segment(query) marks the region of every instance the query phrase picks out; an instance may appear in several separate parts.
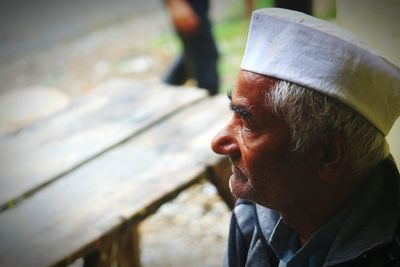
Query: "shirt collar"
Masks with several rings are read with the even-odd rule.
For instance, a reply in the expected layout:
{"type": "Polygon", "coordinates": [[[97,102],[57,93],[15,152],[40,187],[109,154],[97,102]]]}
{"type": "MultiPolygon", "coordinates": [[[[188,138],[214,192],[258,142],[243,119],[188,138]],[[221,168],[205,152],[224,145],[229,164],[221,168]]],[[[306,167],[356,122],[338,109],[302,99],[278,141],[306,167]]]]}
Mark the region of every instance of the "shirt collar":
{"type": "Polygon", "coordinates": [[[299,248],[298,241],[294,240],[293,241],[294,232],[290,227],[283,222],[282,218],[280,218],[274,228],[269,239],[269,243],[271,247],[274,251],[277,256],[281,259],[283,255],[286,250],[291,250],[294,254],[298,249],[299,248]]]}
{"type": "Polygon", "coordinates": [[[298,237],[291,227],[284,223],[282,218],[279,219],[269,239],[269,243],[272,248],[279,259],[285,262],[290,266],[312,266],[309,264],[317,263],[313,265],[319,266],[323,263],[326,257],[337,232],[346,216],[349,211],[350,207],[347,207],[335,216],[310,237],[303,247],[300,247],[298,237]]]}

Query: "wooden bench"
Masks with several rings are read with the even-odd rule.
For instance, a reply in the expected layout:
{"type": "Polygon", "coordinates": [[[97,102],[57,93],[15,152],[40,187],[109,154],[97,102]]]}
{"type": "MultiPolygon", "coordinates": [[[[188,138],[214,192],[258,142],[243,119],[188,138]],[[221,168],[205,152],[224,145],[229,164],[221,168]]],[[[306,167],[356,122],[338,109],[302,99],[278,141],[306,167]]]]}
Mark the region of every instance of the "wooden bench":
{"type": "Polygon", "coordinates": [[[233,204],[233,199],[228,190],[226,180],[229,173],[229,165],[226,159],[213,153],[209,146],[211,139],[230,117],[225,96],[207,97],[202,90],[166,88],[155,83],[139,83],[123,80],[106,84],[94,94],[79,100],[62,112],[9,136],[2,136],[0,140],[1,158],[1,191],[0,198],[3,210],[0,214],[0,266],[65,266],[84,256],[86,266],[110,266],[114,262],[118,262],[118,266],[140,266],[138,224],[155,211],[164,203],[172,199],[183,190],[203,179],[207,179],[216,185],[217,189],[230,208],[233,204]]]}

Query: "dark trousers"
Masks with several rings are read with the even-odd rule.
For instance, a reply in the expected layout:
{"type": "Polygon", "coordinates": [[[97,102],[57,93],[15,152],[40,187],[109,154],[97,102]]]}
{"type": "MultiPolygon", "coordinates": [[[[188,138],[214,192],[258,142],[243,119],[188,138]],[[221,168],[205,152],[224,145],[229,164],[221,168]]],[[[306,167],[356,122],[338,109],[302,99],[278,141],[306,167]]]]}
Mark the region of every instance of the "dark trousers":
{"type": "Polygon", "coordinates": [[[275,6],[277,7],[294,10],[298,11],[311,15],[312,13],[312,0],[275,0],[275,6]]]}
{"type": "Polygon", "coordinates": [[[200,26],[197,32],[190,34],[186,34],[176,31],[181,41],[183,50],[180,56],[171,67],[164,80],[166,83],[174,85],[182,85],[190,78],[194,78],[197,82],[197,86],[201,88],[207,89],[210,95],[214,95],[218,93],[219,85],[219,79],[217,69],[218,52],[211,30],[211,24],[208,18],[209,0],[188,0],[188,2],[199,17],[200,21],[200,26]]]}

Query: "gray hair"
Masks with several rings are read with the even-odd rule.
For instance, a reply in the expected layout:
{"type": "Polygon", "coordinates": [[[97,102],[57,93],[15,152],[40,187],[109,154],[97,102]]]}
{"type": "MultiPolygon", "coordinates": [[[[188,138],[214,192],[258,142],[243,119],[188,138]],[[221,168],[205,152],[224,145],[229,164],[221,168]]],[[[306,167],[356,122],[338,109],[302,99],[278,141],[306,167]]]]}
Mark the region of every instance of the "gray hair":
{"type": "Polygon", "coordinates": [[[360,115],[348,107],[330,97],[304,87],[285,81],[278,81],[274,89],[269,91],[266,96],[267,104],[272,113],[283,118],[289,126],[291,133],[292,150],[299,153],[307,149],[316,138],[324,136],[331,131],[341,132],[346,138],[350,157],[355,175],[363,175],[371,169],[389,154],[389,149],[384,135],[365,119],[360,115]]]}

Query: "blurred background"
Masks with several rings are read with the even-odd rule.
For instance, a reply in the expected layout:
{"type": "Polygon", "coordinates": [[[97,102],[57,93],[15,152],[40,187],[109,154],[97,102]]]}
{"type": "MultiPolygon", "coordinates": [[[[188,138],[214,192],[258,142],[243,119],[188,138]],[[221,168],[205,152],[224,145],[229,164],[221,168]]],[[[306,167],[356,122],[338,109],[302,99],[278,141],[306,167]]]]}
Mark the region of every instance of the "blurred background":
{"type": "MultiPolygon", "coordinates": [[[[34,1],[16,0],[2,1],[0,15],[0,134],[24,126],[64,108],[73,99],[91,92],[98,83],[114,77],[126,77],[142,80],[161,80],[171,64],[180,53],[180,43],[175,33],[164,0],[110,0],[38,0],[34,1]]],[[[205,182],[180,194],[176,200],[165,205],[154,215],[149,218],[141,225],[142,239],[141,258],[143,266],[221,266],[226,243],[230,212],[217,194],[213,186],[205,182]]],[[[219,93],[223,94],[233,86],[244,49],[249,19],[249,7],[254,8],[267,7],[276,4],[271,0],[257,0],[253,1],[235,0],[210,0],[210,16],[219,53],[218,72],[220,76],[220,86],[219,93]]],[[[331,0],[320,0],[312,2],[312,14],[325,19],[334,20],[336,16],[335,2],[331,0]]],[[[192,80],[188,80],[189,86],[196,83],[192,80]]],[[[78,262],[74,265],[79,266],[82,262],[78,262]]]]}
{"type": "MultiPolygon", "coordinates": [[[[7,0],[2,2],[0,16],[0,134],[7,133],[50,115],[67,106],[74,99],[90,93],[100,82],[116,77],[125,77],[141,80],[161,80],[163,76],[180,52],[180,43],[173,28],[167,8],[163,0],[114,0],[73,0],[69,1],[53,0],[7,0]]],[[[181,193],[176,200],[164,205],[156,213],[141,224],[141,256],[142,266],[221,266],[225,249],[230,212],[211,184],[205,182],[181,193]]],[[[246,12],[246,3],[242,0],[210,0],[210,16],[220,56],[219,72],[221,81],[220,93],[224,94],[234,83],[235,77],[244,49],[248,23],[246,12]]],[[[256,1],[255,6],[270,6],[272,1],[256,1]]],[[[83,261],[79,260],[72,266],[82,266],[83,261]]],[[[189,81],[189,86],[195,82],[189,81]]]]}

